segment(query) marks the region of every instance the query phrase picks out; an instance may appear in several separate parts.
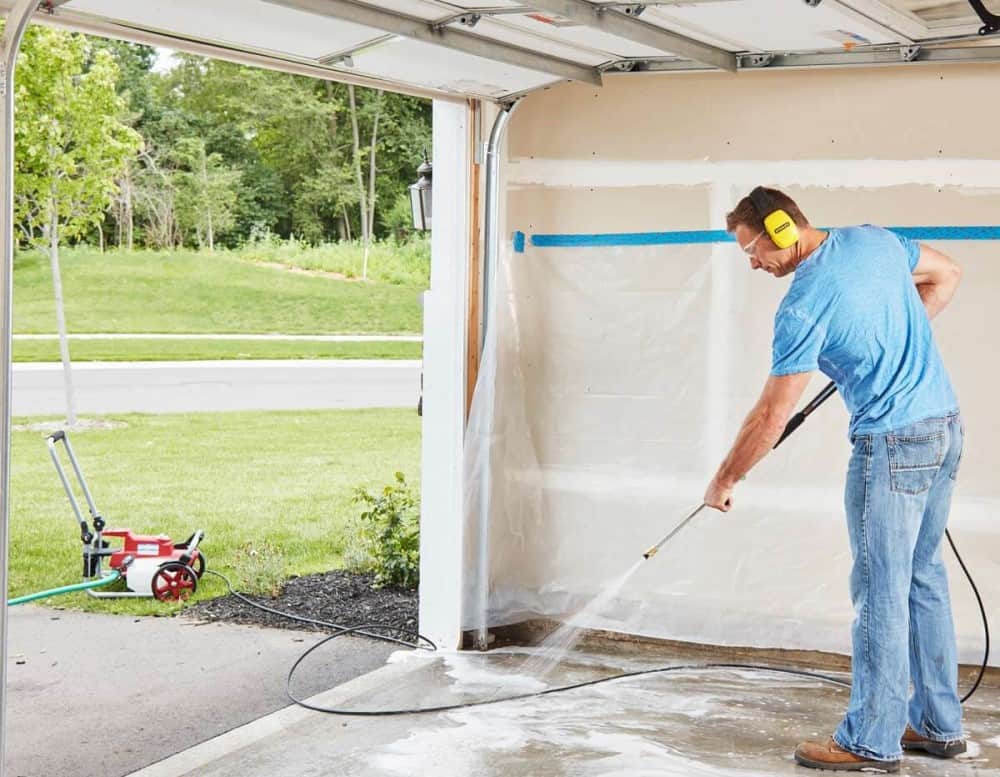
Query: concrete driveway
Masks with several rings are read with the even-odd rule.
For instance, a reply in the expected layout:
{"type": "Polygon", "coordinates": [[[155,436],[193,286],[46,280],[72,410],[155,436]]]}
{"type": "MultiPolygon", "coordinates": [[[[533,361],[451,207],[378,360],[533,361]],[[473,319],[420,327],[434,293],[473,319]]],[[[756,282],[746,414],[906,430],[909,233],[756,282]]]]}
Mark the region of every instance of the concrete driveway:
{"type": "MultiPolygon", "coordinates": [[[[284,690],[285,675],[296,658],[324,635],[318,633],[199,622],[183,617],[170,618],[111,616],[58,610],[26,605],[9,609],[5,775],[12,777],[120,777],[288,706],[284,690]]],[[[302,693],[317,693],[380,666],[394,648],[384,643],[342,636],[323,648],[300,677],[302,693]]]]}

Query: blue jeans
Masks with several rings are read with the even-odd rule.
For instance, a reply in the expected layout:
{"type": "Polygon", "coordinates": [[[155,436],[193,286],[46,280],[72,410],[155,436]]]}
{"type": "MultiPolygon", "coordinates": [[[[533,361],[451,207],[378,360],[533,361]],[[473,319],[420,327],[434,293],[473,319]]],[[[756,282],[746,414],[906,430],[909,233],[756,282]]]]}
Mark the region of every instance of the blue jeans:
{"type": "Polygon", "coordinates": [[[853,559],[850,586],[855,618],[852,628],[852,684],[848,710],[833,739],[844,749],[876,760],[897,760],[902,756],[900,738],[908,721],[917,733],[939,742],[962,739],[961,706],[957,692],[957,657],[946,573],[942,558],[942,541],[963,445],[963,426],[957,415],[928,419],[889,433],[855,436],[848,471],[844,500],[853,559]],[[910,681],[914,691],[908,700],[910,681]]]}

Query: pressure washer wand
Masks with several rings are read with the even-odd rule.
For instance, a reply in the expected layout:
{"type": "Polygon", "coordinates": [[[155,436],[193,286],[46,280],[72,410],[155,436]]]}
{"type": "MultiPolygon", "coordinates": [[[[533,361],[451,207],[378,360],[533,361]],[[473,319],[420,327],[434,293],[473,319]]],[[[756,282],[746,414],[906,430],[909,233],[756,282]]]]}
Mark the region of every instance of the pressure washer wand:
{"type": "MultiPolygon", "coordinates": [[[[772,449],[776,449],[782,442],[804,422],[807,417],[836,391],[836,384],[831,381],[823,390],[800,411],[793,416],[786,425],[781,436],[772,449]]],[[[643,558],[647,560],[656,554],[658,550],[680,531],[707,506],[702,503],[657,543],[643,554],[643,558]]]]}
{"type": "Polygon", "coordinates": [[[643,554],[643,558],[647,560],[656,554],[659,549],[665,544],[699,513],[707,506],[703,503],[691,513],[658,542],[643,554]]]}

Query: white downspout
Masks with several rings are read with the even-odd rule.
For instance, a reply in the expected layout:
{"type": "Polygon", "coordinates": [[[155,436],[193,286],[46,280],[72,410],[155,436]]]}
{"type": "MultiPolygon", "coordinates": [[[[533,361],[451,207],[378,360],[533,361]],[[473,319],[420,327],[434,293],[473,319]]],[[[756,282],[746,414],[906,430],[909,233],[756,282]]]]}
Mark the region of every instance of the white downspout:
{"type": "Polygon", "coordinates": [[[500,222],[500,168],[502,145],[507,125],[519,102],[515,102],[502,107],[494,122],[486,149],[485,213],[484,224],[485,240],[483,277],[482,315],[480,345],[480,356],[483,351],[489,314],[492,287],[495,283],[495,274],[500,242],[499,232],[500,222]]]}
{"type": "Polygon", "coordinates": [[[38,4],[38,0],[18,0],[8,14],[0,47],[0,131],[0,224],[0,291],[0,586],[3,596],[0,606],[0,777],[4,776],[6,706],[7,622],[10,460],[11,446],[12,343],[14,183],[14,73],[17,56],[25,30],[38,4]]]}
{"type": "MultiPolygon", "coordinates": [[[[492,302],[500,245],[500,218],[501,214],[500,171],[502,145],[509,119],[519,103],[515,102],[502,107],[494,122],[486,150],[485,215],[484,223],[485,239],[482,290],[482,316],[480,342],[480,360],[485,349],[488,322],[496,315],[491,316],[492,302]]],[[[489,639],[487,621],[489,590],[489,512],[491,492],[490,468],[491,464],[490,435],[487,435],[484,467],[479,509],[477,570],[478,590],[477,628],[474,645],[477,650],[488,650],[489,639]]],[[[493,417],[491,412],[490,425],[492,430],[493,417]]]]}

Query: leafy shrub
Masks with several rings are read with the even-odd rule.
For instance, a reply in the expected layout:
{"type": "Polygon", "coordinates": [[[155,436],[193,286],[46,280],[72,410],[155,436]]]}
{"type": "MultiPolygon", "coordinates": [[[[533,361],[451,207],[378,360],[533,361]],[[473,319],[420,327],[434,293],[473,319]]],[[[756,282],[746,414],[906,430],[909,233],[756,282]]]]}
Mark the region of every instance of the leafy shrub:
{"type": "Polygon", "coordinates": [[[351,533],[344,551],[345,566],[355,571],[374,572],[376,588],[392,585],[413,589],[417,586],[419,579],[419,519],[417,499],[406,482],[403,473],[396,472],[395,483],[385,486],[380,493],[374,493],[361,486],[355,490],[354,501],[365,508],[351,525],[351,533]]]}

